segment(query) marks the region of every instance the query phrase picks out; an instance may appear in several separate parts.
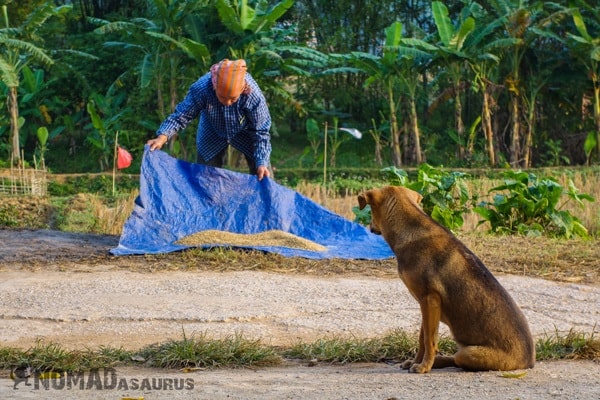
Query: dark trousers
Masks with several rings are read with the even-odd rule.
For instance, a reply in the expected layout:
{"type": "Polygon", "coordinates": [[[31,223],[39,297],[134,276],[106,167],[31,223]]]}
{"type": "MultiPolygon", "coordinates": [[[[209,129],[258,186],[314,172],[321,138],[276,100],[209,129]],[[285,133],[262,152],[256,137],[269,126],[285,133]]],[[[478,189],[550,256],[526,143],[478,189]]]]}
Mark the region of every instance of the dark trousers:
{"type": "MultiPolygon", "coordinates": [[[[227,152],[228,148],[227,147],[219,153],[216,156],[209,160],[204,160],[199,153],[197,156],[197,163],[218,168],[222,168],[225,163],[227,156],[227,152]]],[[[244,156],[248,165],[249,173],[256,176],[256,166],[254,160],[249,157],[245,155],[244,156]]]]}

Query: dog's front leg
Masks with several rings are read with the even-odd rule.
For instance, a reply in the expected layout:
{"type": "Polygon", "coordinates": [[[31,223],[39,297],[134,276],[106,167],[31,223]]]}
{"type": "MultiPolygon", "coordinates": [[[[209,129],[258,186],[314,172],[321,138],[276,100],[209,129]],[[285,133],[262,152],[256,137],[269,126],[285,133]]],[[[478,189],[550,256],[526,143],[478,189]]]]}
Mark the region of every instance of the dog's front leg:
{"type": "Polygon", "coordinates": [[[423,336],[423,326],[422,323],[420,328],[419,335],[419,339],[418,344],[417,353],[413,359],[409,359],[405,361],[401,364],[401,368],[404,369],[408,369],[413,366],[411,365],[417,364],[422,362],[423,357],[424,353],[423,336]]]}
{"type": "Polygon", "coordinates": [[[440,296],[436,293],[431,293],[426,295],[420,303],[422,318],[422,323],[420,337],[420,347],[418,355],[422,353],[422,359],[417,363],[419,357],[415,358],[415,363],[410,368],[409,372],[422,373],[426,373],[430,371],[434,363],[438,347],[438,333],[441,314],[441,301],[440,296]]]}

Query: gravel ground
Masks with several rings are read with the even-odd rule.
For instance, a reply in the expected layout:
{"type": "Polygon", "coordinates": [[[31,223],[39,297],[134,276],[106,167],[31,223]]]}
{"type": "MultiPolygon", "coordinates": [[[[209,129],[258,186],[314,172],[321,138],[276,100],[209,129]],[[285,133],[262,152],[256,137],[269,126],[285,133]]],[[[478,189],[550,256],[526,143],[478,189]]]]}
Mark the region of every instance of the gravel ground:
{"type": "MultiPolygon", "coordinates": [[[[420,318],[418,306],[398,279],[352,276],[323,277],[250,271],[217,272],[185,271],[137,272],[106,262],[89,268],[84,262],[76,269],[77,257],[72,257],[67,268],[61,270],[51,256],[52,252],[106,250],[110,239],[102,238],[95,242],[93,237],[40,232],[37,241],[32,243],[35,233],[28,232],[28,243],[15,232],[0,232],[0,319],[0,338],[2,346],[29,347],[37,340],[50,340],[72,348],[108,346],[136,349],[148,344],[181,338],[183,329],[187,335],[199,333],[214,337],[243,333],[245,338],[257,338],[268,344],[289,344],[330,335],[367,337],[380,335],[396,328],[417,332],[420,318]],[[43,255],[45,246],[48,250],[47,268],[24,269],[17,252],[29,250],[43,255]]],[[[119,368],[115,371],[120,387],[61,388],[59,380],[45,389],[20,383],[15,391],[6,371],[0,372],[0,399],[77,399],[84,398],[111,399],[129,397],[149,399],[226,399],[401,399],[409,397],[439,399],[600,399],[600,364],[589,361],[540,362],[522,377],[510,379],[497,372],[469,373],[453,369],[438,370],[423,376],[408,374],[395,366],[382,364],[324,365],[310,366],[294,363],[275,368],[196,371],[188,374],[166,370],[119,368]],[[183,390],[169,389],[174,382],[182,382],[183,390]],[[134,389],[134,382],[147,384],[134,389]]],[[[600,334],[600,287],[505,275],[497,277],[522,308],[536,337],[574,329],[589,334],[600,334]]]]}

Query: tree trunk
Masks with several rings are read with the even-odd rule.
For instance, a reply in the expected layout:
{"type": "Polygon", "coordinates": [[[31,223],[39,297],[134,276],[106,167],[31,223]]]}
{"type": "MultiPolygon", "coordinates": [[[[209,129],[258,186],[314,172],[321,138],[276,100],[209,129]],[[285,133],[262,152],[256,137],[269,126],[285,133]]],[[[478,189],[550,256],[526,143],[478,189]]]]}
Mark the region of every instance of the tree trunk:
{"type": "Polygon", "coordinates": [[[383,165],[381,143],[381,139],[378,135],[375,139],[374,137],[375,143],[375,156],[376,164],[380,167],[383,165]]]}
{"type": "Polygon", "coordinates": [[[9,92],[7,100],[7,104],[10,117],[11,139],[12,146],[11,147],[11,158],[13,163],[17,165],[21,165],[20,147],[19,128],[18,123],[19,115],[17,95],[17,89],[16,85],[15,87],[9,87],[9,92]]]}
{"type": "Polygon", "coordinates": [[[521,139],[520,134],[519,105],[518,97],[516,94],[511,95],[510,107],[512,131],[511,134],[510,153],[510,161],[511,167],[516,168],[520,167],[520,157],[521,153],[520,142],[521,139]]]}
{"type": "Polygon", "coordinates": [[[454,109],[456,129],[457,133],[458,143],[458,148],[457,157],[459,160],[463,160],[465,155],[464,140],[464,123],[462,117],[462,104],[460,92],[461,90],[458,84],[454,86],[454,95],[455,105],[454,109]]]}
{"type": "Polygon", "coordinates": [[[600,160],[600,86],[596,74],[593,74],[594,101],[594,118],[596,126],[596,146],[597,160],[600,160]]]}
{"type": "Polygon", "coordinates": [[[166,118],[167,114],[166,113],[162,89],[162,79],[160,75],[161,74],[157,75],[156,93],[157,107],[159,114],[161,118],[162,119],[166,118]]]}
{"type": "Polygon", "coordinates": [[[399,167],[402,165],[402,154],[401,150],[399,133],[398,128],[398,123],[396,113],[396,104],[394,100],[394,96],[391,82],[388,86],[388,93],[390,116],[390,130],[392,153],[392,162],[394,166],[399,167]]]}
{"type": "Polygon", "coordinates": [[[534,130],[535,118],[535,98],[533,98],[528,110],[527,125],[527,132],[523,148],[523,167],[527,168],[531,167],[531,150],[533,143],[534,130]]]}
{"type": "Polygon", "coordinates": [[[420,132],[418,124],[418,119],[416,107],[416,102],[413,96],[409,99],[410,115],[410,128],[413,140],[415,156],[415,161],[417,165],[420,165],[423,161],[422,153],[420,143],[420,132]]]}
{"type": "Polygon", "coordinates": [[[496,161],[494,143],[494,132],[492,126],[492,120],[491,116],[492,114],[490,104],[490,94],[486,86],[482,86],[483,95],[482,116],[482,128],[484,132],[486,143],[487,150],[489,161],[490,166],[492,167],[496,166],[496,161]]]}

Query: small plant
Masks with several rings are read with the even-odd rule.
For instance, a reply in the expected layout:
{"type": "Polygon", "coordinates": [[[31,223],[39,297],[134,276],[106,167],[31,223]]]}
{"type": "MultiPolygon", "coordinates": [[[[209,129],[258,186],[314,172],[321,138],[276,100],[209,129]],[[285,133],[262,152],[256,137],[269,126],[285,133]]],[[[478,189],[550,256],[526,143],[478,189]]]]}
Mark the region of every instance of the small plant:
{"type": "Polygon", "coordinates": [[[544,234],[549,236],[565,238],[582,237],[586,238],[588,234],[587,229],[581,224],[580,220],[567,211],[562,209],[568,200],[576,201],[579,205],[583,205],[583,200],[594,201],[592,196],[579,193],[570,179],[567,191],[558,182],[550,178],[539,179],[534,174],[517,171],[506,171],[504,175],[504,184],[491,189],[489,193],[498,192],[493,197],[493,202],[482,202],[472,210],[484,218],[480,223],[489,222],[493,233],[516,233],[534,236],[540,236],[544,234]],[[568,197],[567,201],[558,204],[565,193],[568,197]]]}
{"type": "Polygon", "coordinates": [[[305,126],[306,128],[307,138],[309,142],[310,146],[306,148],[304,152],[303,157],[312,151],[313,167],[317,165],[318,161],[323,158],[319,156],[318,152],[322,140],[322,136],[319,127],[318,123],[314,118],[309,118],[306,122],[305,126]]]}
{"type": "Polygon", "coordinates": [[[99,160],[100,170],[104,171],[109,169],[111,165],[110,161],[113,154],[113,136],[111,132],[120,130],[119,129],[122,118],[130,111],[126,108],[121,110],[121,104],[124,100],[122,95],[114,97],[112,96],[103,96],[96,94],[87,102],[87,111],[91,118],[92,132],[88,135],[86,139],[99,154],[99,160]]]}
{"type": "MultiPolygon", "coordinates": [[[[463,214],[468,210],[467,203],[470,199],[469,193],[464,179],[466,174],[456,171],[448,172],[425,163],[419,167],[416,181],[410,181],[406,171],[393,167],[389,167],[382,170],[387,176],[388,181],[392,185],[403,186],[416,191],[423,196],[421,203],[424,211],[435,220],[449,229],[454,230],[459,228],[464,224],[463,214]]],[[[357,217],[357,222],[370,221],[370,213],[365,216],[365,210],[360,214],[357,206],[353,211],[357,217]]]]}
{"type": "Polygon", "coordinates": [[[586,165],[590,166],[592,151],[597,147],[596,132],[593,131],[588,133],[585,140],[584,145],[584,152],[586,156],[586,165]]]}
{"type": "Polygon", "coordinates": [[[45,154],[47,150],[47,142],[49,135],[48,129],[45,127],[40,127],[37,129],[38,147],[40,159],[40,164],[42,169],[45,169],[45,154]]]}
{"type": "Polygon", "coordinates": [[[562,142],[559,140],[554,140],[550,139],[546,141],[546,145],[548,149],[546,152],[546,164],[550,166],[569,165],[571,160],[567,157],[561,154],[563,150],[562,142]]]}

